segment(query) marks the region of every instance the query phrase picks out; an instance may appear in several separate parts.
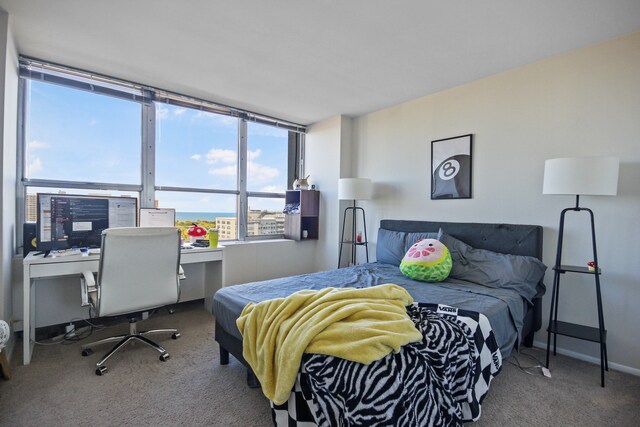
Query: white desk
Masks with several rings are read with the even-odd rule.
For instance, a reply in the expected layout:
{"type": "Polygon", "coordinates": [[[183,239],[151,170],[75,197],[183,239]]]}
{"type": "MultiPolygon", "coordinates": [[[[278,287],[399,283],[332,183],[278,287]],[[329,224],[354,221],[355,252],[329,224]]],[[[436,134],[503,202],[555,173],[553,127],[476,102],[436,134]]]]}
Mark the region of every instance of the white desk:
{"type": "MultiPolygon", "coordinates": [[[[94,254],[84,257],[80,255],[73,255],[53,258],[49,257],[45,258],[41,255],[34,256],[32,251],[23,261],[23,365],[29,365],[33,349],[32,340],[35,336],[35,280],[54,277],[78,275],[78,282],[82,271],[88,271],[97,272],[99,264],[99,254],[94,254]]],[[[204,263],[205,269],[204,292],[199,298],[204,298],[206,309],[211,310],[211,297],[217,288],[222,287],[223,275],[223,248],[194,248],[181,250],[181,265],[189,264],[204,263]]]]}

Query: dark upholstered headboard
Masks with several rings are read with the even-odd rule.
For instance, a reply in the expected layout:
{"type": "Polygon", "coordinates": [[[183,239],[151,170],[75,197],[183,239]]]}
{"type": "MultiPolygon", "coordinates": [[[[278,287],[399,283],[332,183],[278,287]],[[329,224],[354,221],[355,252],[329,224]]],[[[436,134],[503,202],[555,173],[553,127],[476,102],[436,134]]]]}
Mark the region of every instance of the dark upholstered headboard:
{"type": "Polygon", "coordinates": [[[543,230],[541,226],[532,225],[474,223],[437,222],[427,221],[394,220],[386,220],[380,221],[380,228],[393,231],[410,232],[437,232],[441,228],[448,234],[462,241],[475,248],[490,250],[496,252],[508,254],[534,256],[542,261],[542,246],[543,230]]]}
{"type": "MultiPolygon", "coordinates": [[[[399,220],[382,220],[380,224],[381,229],[399,232],[437,232],[441,228],[448,234],[462,241],[475,248],[485,249],[501,253],[518,255],[533,256],[542,260],[542,248],[543,230],[541,226],[532,225],[440,222],[399,220]]],[[[534,333],[542,327],[542,297],[545,291],[545,287],[541,279],[538,289],[538,294],[533,300],[533,306],[528,309],[524,319],[523,333],[525,346],[529,347],[533,346],[534,333]]]]}

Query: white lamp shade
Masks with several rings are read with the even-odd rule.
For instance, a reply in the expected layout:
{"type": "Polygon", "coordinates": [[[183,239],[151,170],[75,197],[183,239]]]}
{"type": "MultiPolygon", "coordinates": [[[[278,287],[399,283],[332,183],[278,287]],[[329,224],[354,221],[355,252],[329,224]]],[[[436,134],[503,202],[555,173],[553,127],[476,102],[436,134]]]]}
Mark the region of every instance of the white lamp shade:
{"type": "Polygon", "coordinates": [[[543,194],[582,195],[616,195],[617,191],[619,167],[619,159],[615,157],[575,157],[571,158],[559,158],[545,160],[543,194]]]}
{"type": "Polygon", "coordinates": [[[372,186],[371,179],[365,178],[341,178],[339,181],[339,186],[338,191],[340,200],[366,200],[371,198],[372,190],[372,186]]]}

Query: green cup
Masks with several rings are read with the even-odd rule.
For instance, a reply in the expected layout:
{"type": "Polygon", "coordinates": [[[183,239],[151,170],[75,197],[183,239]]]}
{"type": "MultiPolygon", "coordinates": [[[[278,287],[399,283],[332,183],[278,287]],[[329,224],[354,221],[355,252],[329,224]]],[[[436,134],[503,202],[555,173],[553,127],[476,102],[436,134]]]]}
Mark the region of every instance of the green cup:
{"type": "Polygon", "coordinates": [[[210,229],[208,230],[209,238],[209,247],[212,248],[217,248],[218,246],[219,233],[218,229],[210,229]]]}

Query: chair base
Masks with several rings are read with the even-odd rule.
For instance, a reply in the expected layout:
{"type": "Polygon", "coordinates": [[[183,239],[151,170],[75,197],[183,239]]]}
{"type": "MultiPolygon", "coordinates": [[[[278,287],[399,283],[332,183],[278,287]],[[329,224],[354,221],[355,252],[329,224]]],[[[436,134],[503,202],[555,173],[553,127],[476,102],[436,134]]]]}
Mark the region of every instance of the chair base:
{"type": "Polygon", "coordinates": [[[164,334],[170,333],[172,339],[178,339],[180,335],[177,329],[160,329],[138,332],[136,328],[136,321],[132,318],[129,323],[130,329],[129,334],[116,336],[103,339],[92,343],[86,344],[82,346],[82,356],[88,356],[93,353],[92,348],[99,345],[115,342],[118,343],[102,357],[100,361],[96,363],[96,375],[102,375],[107,372],[107,367],[104,365],[108,359],[123,348],[129,343],[134,341],[138,341],[143,343],[154,349],[160,353],[159,361],[167,361],[170,357],[165,348],[148,338],[149,335],[164,334]]]}

